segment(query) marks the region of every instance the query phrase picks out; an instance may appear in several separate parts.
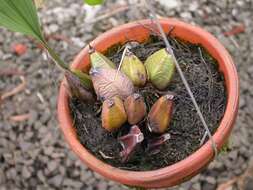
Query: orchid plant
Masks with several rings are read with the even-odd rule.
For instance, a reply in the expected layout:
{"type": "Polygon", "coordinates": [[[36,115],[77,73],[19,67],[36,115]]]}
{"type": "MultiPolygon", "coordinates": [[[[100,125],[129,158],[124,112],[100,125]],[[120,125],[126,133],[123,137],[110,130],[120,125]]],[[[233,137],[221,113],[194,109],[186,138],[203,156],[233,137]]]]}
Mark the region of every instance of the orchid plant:
{"type": "MultiPolygon", "coordinates": [[[[33,0],[1,0],[0,7],[0,25],[12,31],[21,33],[31,37],[38,41],[44,48],[58,66],[63,70],[68,83],[68,87],[71,95],[76,97],[81,101],[88,103],[94,103],[96,99],[102,101],[102,125],[107,131],[111,132],[116,131],[127,121],[132,127],[128,134],[119,138],[119,141],[123,147],[121,154],[123,162],[127,161],[134,150],[145,138],[137,124],[146,119],[147,123],[146,126],[150,133],[160,134],[160,136],[148,142],[148,148],[153,149],[164,142],[169,139],[169,135],[164,133],[168,127],[171,117],[174,96],[168,94],[160,97],[150,110],[147,110],[144,99],[141,95],[135,92],[138,88],[145,86],[148,80],[152,83],[154,87],[160,90],[166,89],[170,83],[175,69],[175,65],[171,56],[166,49],[161,49],[153,54],[143,63],[127,48],[122,59],[119,68],[110,60],[91,46],[89,51],[91,64],[91,68],[89,74],[69,67],[49,45],[45,39],[42,32],[39,19],[37,14],[37,10],[33,0]]],[[[95,5],[102,4],[104,0],[84,0],[84,2],[90,5],[95,5]]]]}
{"type": "MultiPolygon", "coordinates": [[[[12,31],[21,33],[28,36],[33,38],[39,42],[45,49],[49,54],[56,64],[62,69],[71,73],[80,80],[82,84],[85,88],[90,89],[91,87],[90,77],[86,74],[78,71],[71,71],[69,67],[60,57],[49,45],[46,40],[41,29],[40,23],[37,12],[36,5],[33,0],[1,0],[0,7],[0,26],[4,27],[12,31]]],[[[84,0],[84,2],[90,5],[95,5],[102,4],[104,0],[84,0]]]]}

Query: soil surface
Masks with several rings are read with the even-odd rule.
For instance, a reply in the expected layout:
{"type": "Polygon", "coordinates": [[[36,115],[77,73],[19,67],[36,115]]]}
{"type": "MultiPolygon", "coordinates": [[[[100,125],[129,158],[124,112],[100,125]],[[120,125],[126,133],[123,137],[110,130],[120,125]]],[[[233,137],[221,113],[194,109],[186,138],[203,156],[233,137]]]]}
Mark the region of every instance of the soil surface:
{"type": "MultiPolygon", "coordinates": [[[[166,132],[171,135],[171,139],[167,141],[159,147],[155,154],[147,150],[146,145],[147,140],[154,137],[147,129],[145,122],[138,124],[145,137],[140,147],[133,154],[128,162],[123,163],[119,155],[122,148],[117,139],[128,132],[130,128],[129,123],[122,126],[119,131],[112,133],[108,132],[101,127],[101,120],[98,112],[101,102],[94,106],[84,104],[76,100],[71,100],[71,107],[77,133],[81,143],[100,159],[116,167],[131,170],[142,171],[158,169],[175,163],[185,158],[200,147],[200,143],[205,131],[203,126],[196,112],[189,96],[182,82],[178,73],[175,73],[169,87],[163,91],[158,91],[149,83],[143,88],[135,89],[144,97],[148,110],[161,95],[171,93],[175,94],[174,108],[169,128],[166,132]]],[[[201,47],[196,44],[187,43],[172,37],[168,37],[181,67],[187,79],[210,129],[211,132],[214,133],[224,113],[226,105],[226,93],[223,76],[218,70],[217,62],[201,47]]],[[[131,51],[144,62],[152,53],[164,47],[164,43],[159,36],[152,35],[149,41],[143,44],[136,45],[131,48],[131,51]]],[[[109,50],[106,54],[114,63],[119,64],[124,46],[115,46],[109,50]]]]}

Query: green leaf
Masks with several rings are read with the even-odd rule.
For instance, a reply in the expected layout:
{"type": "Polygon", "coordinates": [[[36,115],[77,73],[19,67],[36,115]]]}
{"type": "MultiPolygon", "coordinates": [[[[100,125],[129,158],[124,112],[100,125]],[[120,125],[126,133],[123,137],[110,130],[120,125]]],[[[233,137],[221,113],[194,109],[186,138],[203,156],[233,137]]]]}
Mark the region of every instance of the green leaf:
{"type": "Polygon", "coordinates": [[[17,32],[19,32],[26,35],[31,36],[38,40],[48,51],[51,56],[55,61],[57,65],[64,69],[68,69],[68,65],[63,62],[60,58],[48,45],[44,39],[41,29],[35,5],[32,0],[0,0],[0,26],[2,26],[10,30],[17,32]]]}
{"type": "Polygon", "coordinates": [[[8,29],[13,31],[22,33],[33,37],[41,42],[45,42],[41,31],[39,22],[35,6],[32,0],[0,0],[0,26],[2,26],[8,29]]]}
{"type": "Polygon", "coordinates": [[[104,0],[84,0],[85,3],[89,5],[98,5],[103,4],[104,0]]]}
{"type": "MultiPolygon", "coordinates": [[[[54,60],[57,65],[63,69],[68,70],[70,70],[68,66],[59,56],[47,43],[44,39],[41,29],[35,5],[32,0],[0,0],[0,26],[2,26],[10,30],[17,32],[19,32],[26,35],[31,36],[38,40],[46,48],[48,52],[54,60]]],[[[84,74],[76,73],[78,74],[76,74],[79,78],[85,85],[89,87],[91,86],[91,82],[89,78],[89,77],[84,74]]]]}
{"type": "Polygon", "coordinates": [[[72,73],[79,78],[79,79],[83,86],[85,86],[88,90],[93,88],[91,78],[89,75],[85,73],[80,70],[75,69],[71,69],[72,73]]]}

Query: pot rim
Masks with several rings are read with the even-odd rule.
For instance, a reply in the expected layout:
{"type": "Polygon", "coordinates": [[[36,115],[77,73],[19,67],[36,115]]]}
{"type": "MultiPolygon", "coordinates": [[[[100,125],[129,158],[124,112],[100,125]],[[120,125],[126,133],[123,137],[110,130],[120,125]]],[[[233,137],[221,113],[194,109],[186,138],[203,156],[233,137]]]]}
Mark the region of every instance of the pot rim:
{"type": "MultiPolygon", "coordinates": [[[[61,83],[58,101],[58,117],[61,129],[72,150],[77,154],[79,158],[95,171],[108,178],[124,184],[141,186],[146,187],[164,187],[169,184],[171,186],[177,184],[179,180],[183,181],[190,176],[194,175],[212,160],[214,156],[210,140],[209,140],[202,146],[193,153],[184,159],[174,164],[156,170],[144,171],[132,171],[120,169],[112,166],[98,159],[91,153],[79,142],[72,126],[73,122],[70,115],[70,111],[68,107],[68,96],[64,84],[65,80],[61,83]]],[[[227,103],[225,113],[221,121],[219,126],[213,136],[213,138],[217,145],[218,149],[220,149],[228,137],[232,129],[238,111],[239,95],[239,81],[236,69],[232,59],[227,51],[217,39],[209,33],[199,27],[191,25],[175,19],[161,19],[159,20],[163,27],[169,25],[174,26],[193,33],[196,39],[192,39],[193,43],[198,41],[200,38],[206,43],[208,47],[203,46],[210,52],[216,52],[210,54],[218,60],[220,66],[220,60],[225,63],[223,65],[227,94],[227,103]]],[[[142,20],[122,25],[114,28],[97,37],[91,44],[93,46],[99,51],[103,49],[101,42],[105,41],[109,37],[115,36],[120,33],[129,32],[140,29],[140,24],[150,26],[153,24],[148,20],[142,20]]],[[[87,71],[89,66],[82,63],[89,61],[87,59],[88,47],[85,47],[77,56],[71,66],[75,68],[81,68],[87,71]]],[[[122,37],[119,35],[109,43],[113,44],[116,40],[120,41],[122,37]]],[[[141,36],[137,36],[138,40],[144,40],[141,36]]],[[[186,39],[182,35],[175,33],[183,39],[186,39]]],[[[141,32],[145,33],[144,28],[141,32]]],[[[168,28],[163,28],[168,31],[168,28]]],[[[150,33],[147,30],[146,33],[150,33]]]]}

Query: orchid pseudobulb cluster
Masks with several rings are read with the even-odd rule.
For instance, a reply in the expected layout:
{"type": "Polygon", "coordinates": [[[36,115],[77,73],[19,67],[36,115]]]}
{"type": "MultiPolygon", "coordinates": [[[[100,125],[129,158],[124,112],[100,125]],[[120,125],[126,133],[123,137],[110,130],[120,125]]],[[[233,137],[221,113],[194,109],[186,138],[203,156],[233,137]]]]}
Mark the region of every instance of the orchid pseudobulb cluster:
{"type": "MultiPolygon", "coordinates": [[[[173,96],[167,94],[159,98],[150,109],[147,109],[145,101],[141,94],[138,94],[138,88],[142,88],[149,82],[156,88],[160,90],[166,89],[172,78],[175,68],[172,58],[166,49],[162,49],[152,54],[143,64],[136,55],[128,50],[123,58],[123,61],[119,70],[114,63],[105,56],[90,46],[90,56],[91,68],[89,74],[85,73],[80,70],[70,68],[48,44],[42,31],[36,7],[33,0],[18,0],[14,1],[6,0],[2,0],[0,4],[0,26],[8,29],[12,31],[18,32],[33,38],[38,42],[51,57],[59,68],[63,70],[68,84],[67,87],[70,95],[78,98],[80,101],[92,104],[96,102],[96,98],[103,102],[101,118],[103,127],[109,132],[117,131],[127,122],[132,126],[128,134],[118,139],[123,146],[123,150],[120,155],[123,161],[127,161],[137,146],[141,144],[146,139],[139,126],[141,123],[146,122],[146,128],[150,133],[159,134],[158,138],[147,139],[147,149],[152,150],[163,142],[169,139],[169,135],[165,133],[169,125],[173,103],[173,96]]],[[[103,0],[84,0],[87,4],[94,5],[103,3],[103,0]]]]}
{"type": "MultiPolygon", "coordinates": [[[[141,131],[139,125],[141,123],[145,123],[145,126],[150,133],[157,134],[153,139],[147,139],[147,149],[152,150],[168,140],[170,136],[166,131],[168,129],[171,118],[173,106],[174,96],[166,93],[162,96],[148,109],[143,96],[138,91],[138,89],[143,88],[149,81],[157,90],[165,90],[170,83],[175,71],[175,66],[171,56],[166,49],[160,49],[148,57],[144,63],[132,52],[127,48],[124,56],[123,54],[121,67],[118,69],[115,63],[102,54],[90,46],[90,51],[89,49],[91,68],[88,76],[86,73],[83,77],[83,82],[74,77],[74,76],[67,73],[65,75],[72,95],[88,103],[92,103],[95,101],[94,94],[95,91],[98,101],[102,101],[102,111],[101,115],[102,127],[109,132],[114,132],[120,129],[126,123],[132,126],[127,134],[118,139],[123,148],[122,152],[120,154],[123,162],[126,162],[137,147],[144,141],[145,137],[141,131]],[[95,89],[93,93],[91,89],[95,89]]],[[[80,79],[81,73],[78,73],[80,79]]]]}

